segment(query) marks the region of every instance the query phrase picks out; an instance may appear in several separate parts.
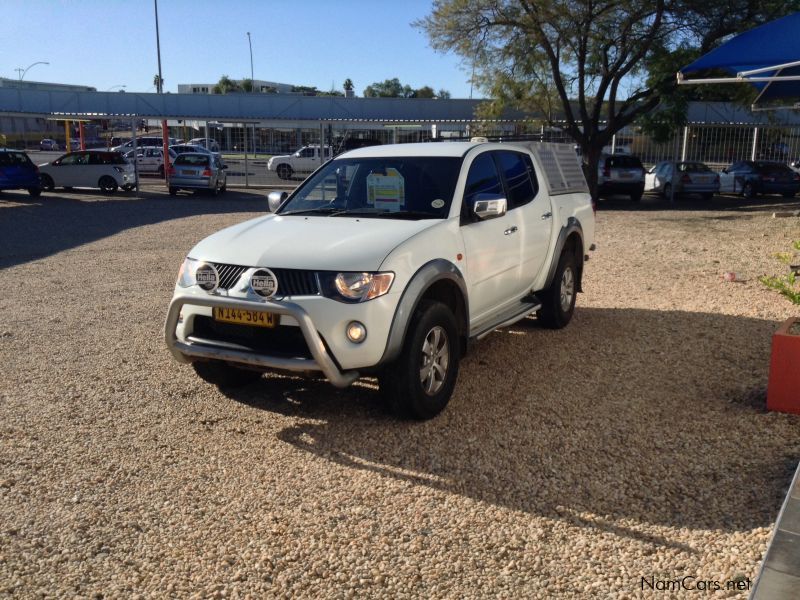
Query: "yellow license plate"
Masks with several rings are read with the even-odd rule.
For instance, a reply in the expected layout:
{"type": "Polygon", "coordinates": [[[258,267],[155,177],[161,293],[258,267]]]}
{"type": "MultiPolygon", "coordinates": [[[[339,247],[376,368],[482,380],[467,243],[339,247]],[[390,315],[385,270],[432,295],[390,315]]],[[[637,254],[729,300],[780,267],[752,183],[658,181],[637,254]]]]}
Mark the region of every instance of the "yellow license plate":
{"type": "Polygon", "coordinates": [[[267,312],[223,307],[213,307],[213,318],[217,321],[263,327],[276,327],[279,322],[279,315],[267,312]]]}

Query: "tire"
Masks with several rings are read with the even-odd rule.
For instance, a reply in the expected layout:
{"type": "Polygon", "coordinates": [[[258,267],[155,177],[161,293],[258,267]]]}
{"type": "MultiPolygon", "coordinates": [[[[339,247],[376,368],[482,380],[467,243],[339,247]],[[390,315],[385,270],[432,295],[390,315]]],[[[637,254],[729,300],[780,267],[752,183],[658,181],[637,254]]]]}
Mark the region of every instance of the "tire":
{"type": "Polygon", "coordinates": [[[227,189],[227,182],[225,181],[221,187],[220,189],[220,193],[225,193],[227,189]]]}
{"type": "Polygon", "coordinates": [[[115,193],[118,188],[118,185],[115,179],[109,176],[102,176],[98,182],[98,185],[102,192],[111,194],[115,193]]]}
{"type": "Polygon", "coordinates": [[[630,194],[630,200],[633,202],[638,202],[642,199],[643,195],[643,192],[638,192],[630,194]]]}
{"type": "Polygon", "coordinates": [[[174,196],[176,196],[178,191],[178,188],[172,187],[170,185],[169,190],[169,195],[174,196]]]}
{"type": "Polygon", "coordinates": [[[788,199],[793,198],[795,197],[796,193],[797,192],[784,192],[782,195],[783,197],[788,199]]]}
{"type": "Polygon", "coordinates": [[[278,178],[286,180],[291,178],[293,174],[293,169],[288,165],[286,163],[278,165],[277,170],[278,178]]]}
{"type": "Polygon", "coordinates": [[[456,319],[452,311],[443,303],[424,300],[419,303],[412,318],[400,355],[395,362],[387,366],[379,376],[380,392],[397,415],[420,420],[430,419],[439,414],[448,404],[457,380],[461,347],[456,319]]]}
{"type": "Polygon", "coordinates": [[[54,181],[51,176],[43,173],[40,177],[41,189],[45,191],[53,191],[55,186],[54,181]]]}
{"type": "Polygon", "coordinates": [[[672,188],[671,184],[667,183],[666,185],[665,183],[663,190],[663,194],[664,198],[668,200],[671,199],[672,189],[672,188]]]}
{"type": "Polygon", "coordinates": [[[706,201],[710,201],[713,199],[714,195],[714,193],[710,192],[706,193],[701,194],[702,199],[706,201]]]}
{"type": "Polygon", "coordinates": [[[157,173],[158,177],[163,179],[165,174],[164,167],[163,163],[162,165],[159,166],[158,169],[157,173]]]}
{"type": "Polygon", "coordinates": [[[578,274],[575,254],[567,249],[561,253],[551,287],[541,294],[542,306],[537,314],[538,318],[545,327],[552,329],[560,329],[564,327],[571,321],[574,311],[577,292],[578,274]]]}
{"type": "Polygon", "coordinates": [[[208,190],[208,193],[213,197],[217,197],[219,194],[219,188],[217,184],[215,183],[214,187],[212,189],[208,190]]]}
{"type": "Polygon", "coordinates": [[[221,388],[233,388],[245,386],[258,380],[261,378],[261,372],[244,369],[235,367],[223,362],[217,361],[203,361],[191,363],[197,375],[206,382],[216,385],[221,388]]]}
{"type": "Polygon", "coordinates": [[[749,199],[755,198],[757,195],[754,188],[753,184],[750,182],[746,182],[743,187],[742,194],[743,197],[749,199]]]}
{"type": "Polygon", "coordinates": [[[27,190],[30,196],[33,197],[38,197],[42,194],[42,189],[43,188],[39,187],[37,188],[28,188],[27,190]]]}

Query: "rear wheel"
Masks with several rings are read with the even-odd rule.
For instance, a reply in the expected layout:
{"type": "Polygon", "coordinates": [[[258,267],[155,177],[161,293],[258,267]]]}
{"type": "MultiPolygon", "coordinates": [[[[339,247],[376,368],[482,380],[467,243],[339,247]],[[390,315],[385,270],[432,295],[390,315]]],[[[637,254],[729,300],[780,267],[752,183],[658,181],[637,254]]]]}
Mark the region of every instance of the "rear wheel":
{"type": "Polygon", "coordinates": [[[169,186],[169,195],[174,196],[176,196],[178,191],[178,188],[169,186]]]}
{"type": "Polygon", "coordinates": [[[743,197],[748,199],[755,198],[756,196],[755,188],[751,182],[748,182],[744,184],[742,193],[743,197]]]}
{"type": "Polygon", "coordinates": [[[41,187],[32,187],[27,190],[31,197],[38,197],[41,195],[42,191],[41,187]]]}
{"type": "Polygon", "coordinates": [[[193,362],[193,367],[198,376],[205,381],[223,388],[231,388],[240,387],[254,382],[261,378],[261,372],[235,367],[223,362],[215,361],[193,362]]]}
{"type": "Polygon", "coordinates": [[[118,189],[118,185],[116,181],[113,177],[108,176],[104,176],[100,178],[98,184],[99,188],[105,193],[114,193],[118,189]]]}
{"type": "Polygon", "coordinates": [[[164,174],[165,174],[163,163],[162,165],[159,165],[157,175],[158,173],[159,178],[164,178],[164,174]]]}
{"type": "Polygon", "coordinates": [[[574,312],[578,283],[578,276],[575,253],[568,249],[561,253],[552,284],[541,296],[542,300],[542,307],[538,312],[537,316],[544,326],[553,329],[559,329],[565,327],[570,321],[574,312]]]}
{"type": "Polygon", "coordinates": [[[422,300],[413,315],[400,355],[396,361],[387,367],[379,377],[380,391],[398,414],[420,420],[430,419],[440,413],[447,405],[454,389],[459,369],[460,347],[457,323],[453,313],[444,303],[422,300]]]}
{"type": "Polygon", "coordinates": [[[663,190],[663,196],[667,199],[671,199],[672,195],[672,188],[671,184],[668,183],[664,185],[663,190]]]}
{"type": "Polygon", "coordinates": [[[46,191],[51,191],[55,188],[54,182],[51,176],[43,173],[40,177],[41,188],[46,191]]]}
{"type": "Polygon", "coordinates": [[[284,179],[290,179],[293,173],[292,169],[289,165],[285,164],[280,164],[277,169],[277,173],[279,178],[284,179]]]}
{"type": "Polygon", "coordinates": [[[641,191],[630,194],[630,197],[631,201],[635,202],[639,202],[643,195],[643,193],[644,192],[641,191]]]}

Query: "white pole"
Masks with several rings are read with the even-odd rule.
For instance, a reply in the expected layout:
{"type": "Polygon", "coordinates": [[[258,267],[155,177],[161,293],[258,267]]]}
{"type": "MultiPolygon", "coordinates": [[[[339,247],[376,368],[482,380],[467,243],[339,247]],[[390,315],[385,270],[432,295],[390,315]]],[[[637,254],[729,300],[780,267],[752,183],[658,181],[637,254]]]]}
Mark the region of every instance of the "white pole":
{"type": "Polygon", "coordinates": [[[681,161],[685,161],[687,156],[688,136],[689,127],[685,125],[683,132],[683,140],[681,156],[681,161]]]}
{"type": "Polygon", "coordinates": [[[752,161],[756,160],[757,152],[758,137],[759,129],[758,127],[754,127],[753,142],[751,152],[751,159],[752,161]]]}

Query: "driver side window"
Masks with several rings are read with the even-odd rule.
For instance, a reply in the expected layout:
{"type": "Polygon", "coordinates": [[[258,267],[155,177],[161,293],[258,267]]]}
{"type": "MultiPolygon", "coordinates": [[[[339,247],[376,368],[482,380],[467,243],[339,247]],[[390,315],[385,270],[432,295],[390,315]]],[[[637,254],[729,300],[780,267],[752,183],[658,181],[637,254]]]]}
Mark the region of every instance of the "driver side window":
{"type": "Polygon", "coordinates": [[[497,169],[491,153],[487,152],[478,156],[472,163],[469,170],[465,187],[464,196],[462,206],[467,212],[463,214],[470,214],[475,201],[479,195],[485,198],[489,195],[498,198],[503,197],[503,189],[497,169]]]}

